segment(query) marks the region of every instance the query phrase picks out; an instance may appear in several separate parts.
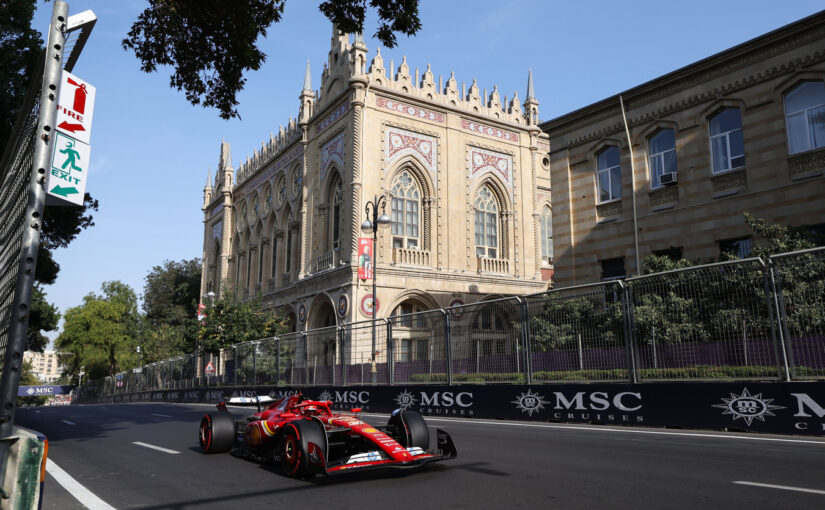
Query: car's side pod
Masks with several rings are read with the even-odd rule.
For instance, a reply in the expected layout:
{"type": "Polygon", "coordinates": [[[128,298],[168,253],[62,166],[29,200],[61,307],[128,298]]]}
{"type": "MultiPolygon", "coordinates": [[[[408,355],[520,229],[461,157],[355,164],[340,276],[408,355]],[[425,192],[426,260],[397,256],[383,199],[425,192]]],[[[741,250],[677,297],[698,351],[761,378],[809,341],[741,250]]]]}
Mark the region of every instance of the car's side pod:
{"type": "Polygon", "coordinates": [[[449,458],[455,458],[457,455],[457,450],[452,440],[450,435],[445,431],[441,429],[436,429],[437,435],[437,448],[442,456],[445,456],[449,458]]]}

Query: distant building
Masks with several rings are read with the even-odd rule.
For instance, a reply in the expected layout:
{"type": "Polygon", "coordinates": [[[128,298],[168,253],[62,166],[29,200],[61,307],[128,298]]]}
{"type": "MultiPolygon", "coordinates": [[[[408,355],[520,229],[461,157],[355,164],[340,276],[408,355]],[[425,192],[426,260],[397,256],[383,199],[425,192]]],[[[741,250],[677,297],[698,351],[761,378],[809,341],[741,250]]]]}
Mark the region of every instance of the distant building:
{"type": "Polygon", "coordinates": [[[638,227],[638,258],[654,253],[691,258],[712,258],[727,250],[746,257],[756,240],[742,218],[746,211],[772,222],[822,229],[825,224],[825,16],[824,11],[621,93],[628,118],[635,171],[631,176],[631,158],[618,95],[541,124],[550,137],[555,271],[555,284],[562,287],[637,274],[633,215],[638,227]]]}
{"type": "Polygon", "coordinates": [[[318,92],[312,89],[309,63],[301,92],[299,114],[234,171],[229,144],[223,142],[214,181],[210,172],[204,192],[203,295],[234,290],[245,300],[260,294],[266,306],[286,312],[298,331],[365,320],[372,317],[372,279],[359,277],[359,270],[377,269],[377,317],[471,303],[496,297],[540,292],[548,287],[553,268],[548,137],[538,128],[538,106],[530,75],[523,103],[515,92],[509,101],[497,89],[481,91],[475,81],[468,88],[451,75],[445,80],[430,69],[412,71],[404,59],[396,69],[378,53],[367,66],[367,48],[361,36],[350,37],[335,30],[318,92]],[[362,230],[367,202],[385,196],[385,212],[393,221],[378,234],[377,246],[365,249],[359,239],[372,239],[372,234],[362,230]]]}
{"type": "Polygon", "coordinates": [[[50,384],[57,380],[61,375],[61,371],[62,367],[58,364],[58,352],[51,350],[47,350],[41,353],[33,351],[24,351],[24,362],[31,362],[33,369],[33,373],[43,384],[50,384]]]}

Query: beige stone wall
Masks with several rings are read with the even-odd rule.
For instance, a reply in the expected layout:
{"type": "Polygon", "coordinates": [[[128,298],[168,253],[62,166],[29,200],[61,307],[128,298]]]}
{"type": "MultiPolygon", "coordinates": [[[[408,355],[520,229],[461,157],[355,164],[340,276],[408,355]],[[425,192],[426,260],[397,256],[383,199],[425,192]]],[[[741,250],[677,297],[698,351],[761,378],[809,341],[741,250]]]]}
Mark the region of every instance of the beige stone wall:
{"type": "MultiPolygon", "coordinates": [[[[789,156],[782,94],[803,80],[825,81],[825,15],[817,15],[623,93],[635,161],[636,212],[640,259],[654,251],[680,246],[686,259],[718,258],[720,241],[753,235],[742,218],[745,211],[773,222],[794,225],[825,224],[825,148],[789,156]],[[713,174],[707,120],[722,107],[738,107],[741,112],[745,152],[745,168],[713,174]],[[648,162],[648,137],[663,127],[675,130],[679,184],[651,190],[648,162]]],[[[551,135],[551,164],[556,263],[555,278],[557,287],[600,281],[602,260],[623,256],[628,277],[636,273],[633,221],[631,163],[617,96],[543,124],[542,128],[551,135]],[[621,148],[622,200],[603,204],[598,203],[596,154],[610,144],[621,148]]]]}

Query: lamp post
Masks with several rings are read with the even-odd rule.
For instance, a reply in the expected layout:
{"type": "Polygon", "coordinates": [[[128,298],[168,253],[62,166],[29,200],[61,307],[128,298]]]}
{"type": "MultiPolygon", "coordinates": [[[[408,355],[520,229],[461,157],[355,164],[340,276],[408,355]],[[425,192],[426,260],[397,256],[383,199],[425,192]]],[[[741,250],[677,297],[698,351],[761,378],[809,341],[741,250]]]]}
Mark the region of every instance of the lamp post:
{"type": "Polygon", "coordinates": [[[377,300],[376,292],[377,266],[377,256],[376,252],[378,228],[389,226],[392,221],[390,217],[385,213],[386,201],[386,197],[382,195],[380,196],[375,196],[373,200],[367,202],[365,209],[366,220],[361,225],[362,231],[373,234],[372,273],[372,334],[371,365],[370,380],[371,384],[377,384],[377,370],[375,357],[376,351],[376,322],[377,300]],[[378,210],[379,206],[381,209],[381,214],[379,217],[378,210]]]}

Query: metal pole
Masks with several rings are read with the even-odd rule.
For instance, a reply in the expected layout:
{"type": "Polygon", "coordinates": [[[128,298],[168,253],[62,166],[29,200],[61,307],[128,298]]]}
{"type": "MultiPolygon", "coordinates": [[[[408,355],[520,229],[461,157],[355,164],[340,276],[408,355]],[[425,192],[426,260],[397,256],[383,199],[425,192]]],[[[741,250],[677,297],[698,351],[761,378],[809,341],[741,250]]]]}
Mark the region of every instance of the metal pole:
{"type": "Polygon", "coordinates": [[[742,338],[743,344],[744,362],[747,367],[749,365],[748,358],[747,336],[746,327],[746,321],[744,318],[742,321],[742,338]]]}
{"type": "Polygon", "coordinates": [[[656,369],[658,368],[657,363],[656,336],[656,333],[655,326],[652,326],[652,344],[653,364],[653,368],[656,369]]]}
{"type": "MultiPolygon", "coordinates": [[[[391,387],[394,382],[394,354],[392,332],[392,324],[389,318],[386,319],[387,329],[387,352],[388,374],[388,383],[391,387]]],[[[412,345],[410,345],[410,350],[412,350],[412,345]]]]}
{"type": "Polygon", "coordinates": [[[372,279],[372,325],[371,360],[370,383],[374,385],[377,383],[377,369],[375,357],[376,349],[376,326],[377,304],[377,258],[376,254],[378,223],[377,222],[377,207],[373,206],[373,239],[374,237],[373,250],[372,279]]]}
{"type": "Polygon", "coordinates": [[[638,225],[637,220],[636,192],[635,181],[635,163],[631,138],[623,101],[621,94],[620,97],[620,103],[622,115],[628,143],[628,148],[630,157],[631,169],[632,206],[635,250],[636,276],[641,275],[641,271],[639,251],[638,225]]]}
{"type": "Polygon", "coordinates": [[[57,111],[57,101],[62,78],[62,61],[65,38],[64,32],[68,15],[68,4],[59,0],[54,3],[46,50],[43,79],[40,91],[40,103],[37,128],[29,180],[26,210],[22,219],[23,229],[13,303],[9,311],[8,341],[4,359],[4,369],[0,378],[0,489],[3,485],[10,442],[5,439],[12,436],[15,416],[17,392],[22,369],[35,269],[40,243],[40,229],[45,201],[46,170],[49,166],[57,111]]]}

